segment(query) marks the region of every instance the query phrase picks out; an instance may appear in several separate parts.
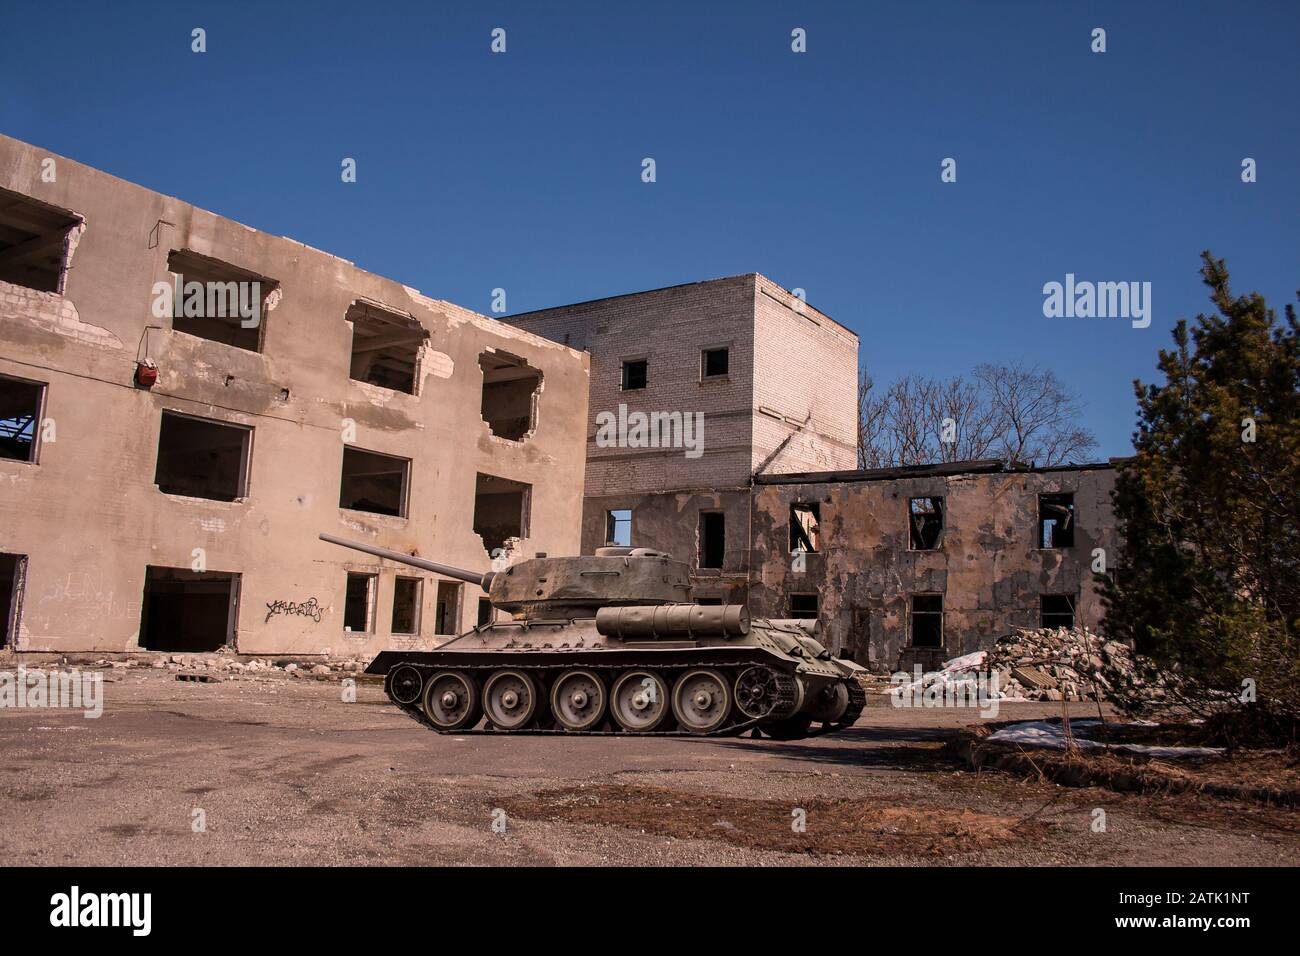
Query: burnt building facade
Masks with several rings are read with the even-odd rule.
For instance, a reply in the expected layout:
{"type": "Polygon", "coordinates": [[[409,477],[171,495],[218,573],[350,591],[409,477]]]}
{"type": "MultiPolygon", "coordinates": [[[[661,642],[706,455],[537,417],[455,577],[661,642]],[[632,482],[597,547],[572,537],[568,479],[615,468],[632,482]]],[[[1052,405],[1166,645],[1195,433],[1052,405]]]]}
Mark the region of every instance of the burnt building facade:
{"type": "Polygon", "coordinates": [[[749,593],[750,612],[757,617],[816,617],[839,653],[880,671],[935,666],[952,657],[981,649],[1016,627],[1101,626],[1103,611],[1094,572],[1105,570],[1118,551],[1110,500],[1116,472],[1110,464],[1049,468],[1011,467],[992,461],[856,472],[756,477],[753,490],[755,539],[749,593]]]}

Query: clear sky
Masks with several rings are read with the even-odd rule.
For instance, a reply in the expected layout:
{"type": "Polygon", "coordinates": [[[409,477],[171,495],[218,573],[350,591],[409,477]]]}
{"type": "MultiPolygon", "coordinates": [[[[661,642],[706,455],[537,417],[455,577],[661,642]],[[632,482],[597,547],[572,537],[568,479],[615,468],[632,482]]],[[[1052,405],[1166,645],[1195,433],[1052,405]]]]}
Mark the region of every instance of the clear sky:
{"type": "Polygon", "coordinates": [[[1000,3],[346,2],[52,3],[0,0],[0,131],[258,228],[304,241],[431,294],[488,314],[493,288],[505,288],[510,313],[753,270],[789,287],[861,335],[861,362],[880,383],[908,371],[947,375],[1008,358],[1050,365],[1087,400],[1086,423],[1102,440],[1097,457],[1127,453],[1135,415],[1131,379],[1150,376],[1173,322],[1209,308],[1196,272],[1202,248],[1227,259],[1238,291],[1260,290],[1280,309],[1300,283],[1300,2],[1000,3]],[[1144,330],[1122,319],[1044,318],[1042,286],[1069,273],[1091,281],[1151,281],[1153,322],[1144,330]],[[1257,160],[1258,182],[1241,183],[1242,158],[1257,160]],[[492,28],[506,29],[507,53],[490,52],[492,28]],[[206,29],[207,53],[191,53],[192,28],[206,29]],[[357,183],[341,182],[342,158],[356,158],[357,183]],[[957,182],[940,182],[941,160],[957,160],[957,182]],[[655,158],[657,182],[641,182],[642,158],[655,158]],[[1106,53],[1090,52],[1094,27],[1106,29],[1106,53]],[[791,52],[794,28],[806,29],[807,53],[791,52]]]}

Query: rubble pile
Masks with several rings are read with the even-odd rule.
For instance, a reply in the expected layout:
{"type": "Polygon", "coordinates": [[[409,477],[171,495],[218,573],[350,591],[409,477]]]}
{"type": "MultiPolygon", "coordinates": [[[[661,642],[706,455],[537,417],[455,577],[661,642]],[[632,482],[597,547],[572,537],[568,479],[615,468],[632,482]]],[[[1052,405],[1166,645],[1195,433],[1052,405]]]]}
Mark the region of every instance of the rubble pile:
{"type": "Polygon", "coordinates": [[[1136,709],[1165,702],[1177,687],[1177,677],[1161,670],[1152,661],[1134,653],[1125,643],[1106,639],[1083,628],[1023,629],[999,639],[988,651],[978,651],[948,660],[941,670],[923,674],[918,669],[914,675],[898,674],[882,692],[903,699],[919,693],[980,692],[987,686],[989,698],[1013,701],[1052,701],[1109,700],[1136,709]],[[996,694],[989,686],[995,674],[998,681],[996,694]]]}
{"type": "Polygon", "coordinates": [[[286,658],[270,659],[256,658],[241,660],[228,652],[219,652],[212,654],[165,654],[146,659],[133,658],[95,661],[94,666],[109,669],[149,668],[187,674],[209,674],[218,678],[244,676],[252,678],[267,677],[331,680],[357,675],[364,671],[366,663],[358,659],[315,661],[298,661],[286,658]]]}
{"type": "Polygon", "coordinates": [[[1120,699],[1132,702],[1160,703],[1175,686],[1175,678],[1119,641],[1108,640],[1081,627],[1018,631],[999,639],[986,654],[980,669],[998,674],[1000,690],[1005,698],[1042,701],[1120,699]]]}

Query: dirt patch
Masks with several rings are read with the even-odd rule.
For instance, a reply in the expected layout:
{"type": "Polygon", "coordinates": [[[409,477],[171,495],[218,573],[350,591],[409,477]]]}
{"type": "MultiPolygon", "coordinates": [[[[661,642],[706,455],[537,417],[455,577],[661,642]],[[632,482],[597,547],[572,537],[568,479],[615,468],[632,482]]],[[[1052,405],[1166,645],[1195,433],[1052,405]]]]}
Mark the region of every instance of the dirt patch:
{"type": "Polygon", "coordinates": [[[619,827],[686,840],[715,840],[749,848],[825,856],[915,854],[941,856],[982,849],[1009,841],[1035,841],[1045,835],[1050,826],[1041,822],[974,811],[900,805],[870,798],[848,799],[811,798],[798,802],[739,798],[636,785],[601,785],[547,790],[505,802],[506,813],[519,818],[582,825],[619,827]]]}
{"type": "MultiPolygon", "coordinates": [[[[964,729],[946,746],[949,753],[962,759],[971,769],[999,769],[1070,787],[1097,787],[1119,792],[1185,794],[1192,793],[1218,798],[1293,807],[1300,806],[1300,774],[1293,760],[1283,751],[1244,751],[1194,760],[1174,762],[1117,749],[1048,749],[988,739],[1001,725],[981,725],[964,729]]],[[[1179,737],[1174,728],[1146,727],[1128,729],[1112,727],[1100,732],[1090,731],[1091,738],[1109,743],[1130,742],[1186,746],[1186,737],[1179,737]]]]}

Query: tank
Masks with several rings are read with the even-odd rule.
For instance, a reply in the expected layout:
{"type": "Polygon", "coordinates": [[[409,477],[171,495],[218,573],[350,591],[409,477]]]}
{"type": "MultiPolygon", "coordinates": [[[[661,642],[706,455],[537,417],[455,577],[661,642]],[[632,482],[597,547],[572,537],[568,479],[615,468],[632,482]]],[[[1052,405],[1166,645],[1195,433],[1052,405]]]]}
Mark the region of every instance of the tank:
{"type": "Polygon", "coordinates": [[[835,657],[819,642],[816,621],[750,618],[744,605],[708,605],[692,603],[689,566],[665,553],[643,548],[601,547],[594,555],[551,557],[541,554],[494,572],[470,571],[322,533],[324,541],[482,587],[495,609],[509,616],[477,627],[431,650],[383,650],[365,671],[383,677],[388,698],[410,716],[438,733],[498,732],[509,733],[737,735],[746,732],[786,740],[845,729],[855,722],[867,700],[854,674],[863,668],[835,657]]]}

